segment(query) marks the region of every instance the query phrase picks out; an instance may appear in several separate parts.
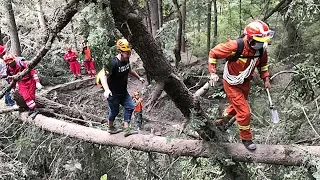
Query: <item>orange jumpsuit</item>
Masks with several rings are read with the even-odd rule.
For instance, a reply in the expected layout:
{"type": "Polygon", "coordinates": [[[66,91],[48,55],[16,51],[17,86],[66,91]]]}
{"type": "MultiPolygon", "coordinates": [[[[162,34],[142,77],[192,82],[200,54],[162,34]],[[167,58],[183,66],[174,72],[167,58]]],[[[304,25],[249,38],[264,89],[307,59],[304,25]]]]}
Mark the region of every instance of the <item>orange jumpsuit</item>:
{"type": "Polygon", "coordinates": [[[84,65],[87,71],[89,76],[91,77],[95,77],[96,76],[96,72],[94,62],[92,57],[90,48],[87,46],[85,47],[84,47],[82,52],[84,55],[84,65]]]}
{"type": "MultiPolygon", "coordinates": [[[[230,117],[235,116],[238,124],[239,125],[240,139],[245,140],[252,140],[252,133],[250,127],[250,117],[251,117],[249,105],[247,101],[250,87],[250,82],[254,69],[254,67],[248,78],[246,78],[242,84],[235,85],[231,85],[225,80],[223,80],[223,84],[224,88],[226,94],[230,105],[226,108],[222,116],[226,116],[230,117]]],[[[238,45],[236,40],[229,40],[225,43],[219,44],[210,50],[209,55],[209,59],[208,63],[209,67],[209,73],[216,73],[216,59],[229,59],[236,53],[238,45]]],[[[253,58],[239,58],[235,61],[231,62],[229,60],[227,67],[230,75],[238,75],[248,67],[253,58]]],[[[260,56],[255,64],[260,74],[260,78],[264,79],[269,76],[267,61],[268,63],[268,56],[266,50],[261,58],[260,56]]],[[[247,42],[247,38],[244,36],[244,48],[241,56],[255,56],[256,50],[252,49],[247,42]]]]}

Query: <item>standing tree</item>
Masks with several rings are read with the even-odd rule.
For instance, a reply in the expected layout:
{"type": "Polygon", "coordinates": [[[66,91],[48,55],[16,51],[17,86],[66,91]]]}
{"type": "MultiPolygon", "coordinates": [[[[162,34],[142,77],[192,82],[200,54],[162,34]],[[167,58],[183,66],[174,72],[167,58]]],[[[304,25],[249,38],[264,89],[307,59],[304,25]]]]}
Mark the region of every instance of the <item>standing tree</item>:
{"type": "Polygon", "coordinates": [[[207,0],[207,52],[209,52],[211,47],[210,42],[211,44],[211,37],[210,39],[211,35],[211,16],[212,4],[212,0],[207,0]]]}
{"type": "Polygon", "coordinates": [[[20,42],[19,40],[17,28],[14,14],[12,6],[12,0],[5,0],[4,4],[5,8],[5,15],[7,19],[8,26],[10,34],[11,46],[11,53],[18,55],[16,56],[21,56],[21,51],[20,42]]]}
{"type": "Polygon", "coordinates": [[[158,4],[158,0],[150,0],[149,4],[150,6],[149,5],[150,11],[150,16],[152,27],[152,34],[154,38],[155,38],[157,31],[159,28],[159,13],[158,15],[159,9],[158,4]]]}
{"type": "Polygon", "coordinates": [[[214,23],[213,36],[214,37],[213,44],[214,45],[216,44],[218,35],[218,30],[217,32],[218,26],[218,21],[217,6],[217,1],[215,0],[213,0],[214,16],[214,21],[213,19],[214,23]]]}
{"type": "Polygon", "coordinates": [[[184,0],[182,6],[182,30],[181,45],[181,51],[184,52],[186,51],[186,40],[185,36],[186,32],[185,34],[186,28],[186,4],[187,0],[184,0]]]}
{"type": "Polygon", "coordinates": [[[42,4],[42,0],[36,0],[36,7],[39,23],[40,27],[43,31],[47,30],[47,27],[45,17],[43,10],[42,4]]]}
{"type": "Polygon", "coordinates": [[[176,42],[174,51],[176,62],[175,60],[175,65],[178,69],[179,64],[181,61],[181,56],[180,52],[181,52],[182,30],[182,23],[183,25],[182,15],[180,9],[180,7],[177,0],[173,0],[173,2],[175,6],[178,20],[178,24],[176,36],[176,42]]]}

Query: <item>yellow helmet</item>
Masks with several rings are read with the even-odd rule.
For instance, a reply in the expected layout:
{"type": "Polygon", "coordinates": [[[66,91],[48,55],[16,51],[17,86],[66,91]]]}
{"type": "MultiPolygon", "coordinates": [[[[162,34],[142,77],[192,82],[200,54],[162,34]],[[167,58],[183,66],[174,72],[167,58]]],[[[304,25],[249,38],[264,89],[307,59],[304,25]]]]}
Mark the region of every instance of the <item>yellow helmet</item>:
{"type": "Polygon", "coordinates": [[[130,51],[131,50],[129,44],[130,43],[126,40],[128,39],[122,38],[118,40],[116,46],[117,44],[117,49],[121,51],[130,51]]]}

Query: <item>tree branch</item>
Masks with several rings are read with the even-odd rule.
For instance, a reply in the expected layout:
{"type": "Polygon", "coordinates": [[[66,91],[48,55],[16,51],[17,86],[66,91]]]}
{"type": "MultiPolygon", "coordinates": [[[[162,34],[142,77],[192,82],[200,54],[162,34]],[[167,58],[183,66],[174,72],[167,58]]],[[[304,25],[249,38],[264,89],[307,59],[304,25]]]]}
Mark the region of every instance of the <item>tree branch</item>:
{"type": "Polygon", "coordinates": [[[282,10],[283,8],[284,7],[288,5],[293,1],[291,0],[282,0],[282,1],[278,3],[276,7],[269,12],[266,16],[262,18],[262,21],[265,21],[272,15],[276,12],[282,10]],[[285,4],[285,6],[282,5],[285,4]]]}

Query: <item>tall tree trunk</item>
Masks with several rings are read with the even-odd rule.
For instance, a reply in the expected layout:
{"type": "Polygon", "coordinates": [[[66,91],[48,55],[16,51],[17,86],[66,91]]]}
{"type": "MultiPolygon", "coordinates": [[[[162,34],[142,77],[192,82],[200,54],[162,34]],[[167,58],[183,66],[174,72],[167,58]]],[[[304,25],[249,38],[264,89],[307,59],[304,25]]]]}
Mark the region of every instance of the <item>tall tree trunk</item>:
{"type": "Polygon", "coordinates": [[[241,14],[242,8],[242,2],[243,1],[239,0],[239,36],[241,36],[242,32],[242,14],[241,16],[242,12],[241,14]]]}
{"type": "Polygon", "coordinates": [[[211,16],[212,4],[212,0],[207,0],[207,52],[209,52],[211,47],[211,43],[210,45],[211,41],[211,16]]]}
{"type": "Polygon", "coordinates": [[[40,27],[43,31],[47,30],[47,27],[45,17],[42,6],[42,0],[35,0],[37,1],[36,3],[36,7],[39,23],[40,27]]]}
{"type": "Polygon", "coordinates": [[[182,52],[186,52],[186,36],[185,38],[186,32],[185,34],[186,28],[186,6],[187,0],[184,0],[182,6],[182,31],[181,46],[181,50],[182,52]]]}
{"type": "Polygon", "coordinates": [[[162,0],[158,0],[158,8],[159,22],[159,27],[162,27],[163,23],[163,11],[162,0]]]}
{"type": "Polygon", "coordinates": [[[155,38],[157,31],[159,28],[159,16],[158,12],[159,12],[158,4],[158,0],[149,0],[150,4],[149,3],[150,11],[150,15],[152,27],[152,34],[154,38],[155,38]]]}
{"type": "Polygon", "coordinates": [[[214,39],[213,41],[213,45],[214,47],[217,42],[218,30],[217,31],[218,27],[218,21],[217,17],[218,19],[217,5],[217,1],[215,0],[213,0],[214,14],[214,21],[213,19],[214,23],[213,35],[214,39]]]}
{"type": "Polygon", "coordinates": [[[197,8],[196,6],[197,12],[197,32],[200,32],[201,28],[201,11],[200,7],[201,9],[200,2],[196,2],[197,4],[197,8]]]}
{"type": "Polygon", "coordinates": [[[146,18],[147,18],[146,22],[147,20],[147,25],[149,33],[153,34],[152,33],[152,23],[151,18],[150,5],[149,0],[145,0],[145,5],[147,14],[146,18]]]}
{"type": "Polygon", "coordinates": [[[4,44],[3,39],[1,28],[0,26],[0,45],[3,45],[4,44]]]}
{"type": "Polygon", "coordinates": [[[176,62],[175,60],[175,64],[176,68],[178,68],[181,61],[181,48],[182,32],[182,25],[183,23],[182,16],[180,8],[180,5],[179,5],[177,0],[173,0],[174,5],[175,5],[177,17],[178,19],[178,24],[176,36],[176,42],[174,51],[176,62]]]}
{"type": "MultiPolygon", "coordinates": [[[[231,3],[229,0],[228,5],[228,14],[229,12],[228,21],[228,29],[229,29],[233,28],[231,26],[231,3]]],[[[231,31],[227,31],[229,32],[229,39],[231,36],[231,31]]]]}
{"type": "Polygon", "coordinates": [[[18,31],[17,28],[14,14],[12,6],[12,0],[5,0],[4,5],[5,3],[5,15],[7,19],[8,26],[10,33],[11,46],[10,53],[15,54],[18,56],[21,56],[21,50],[20,43],[18,35],[18,31]]]}

